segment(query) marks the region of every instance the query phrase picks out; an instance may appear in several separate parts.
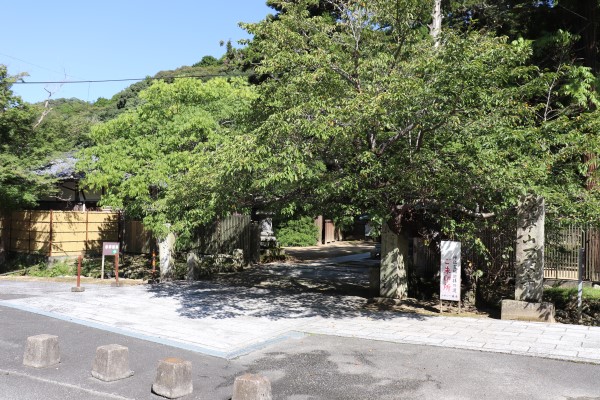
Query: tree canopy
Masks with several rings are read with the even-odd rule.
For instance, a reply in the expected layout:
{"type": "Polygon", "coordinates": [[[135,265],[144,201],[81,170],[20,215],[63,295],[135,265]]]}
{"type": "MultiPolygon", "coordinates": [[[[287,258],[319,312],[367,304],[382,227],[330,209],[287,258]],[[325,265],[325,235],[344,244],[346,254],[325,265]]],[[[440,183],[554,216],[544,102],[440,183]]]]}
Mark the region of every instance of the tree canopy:
{"type": "Polygon", "coordinates": [[[590,217],[598,214],[598,193],[586,191],[583,155],[598,149],[597,135],[588,134],[597,119],[595,114],[579,119],[581,109],[596,102],[591,70],[574,64],[568,59],[552,64],[552,69],[534,63],[532,42],[473,30],[445,28],[438,48],[427,33],[433,1],[325,1],[335,11],[315,13],[319,1],[271,1],[279,13],[259,23],[243,25],[255,37],[249,46],[256,61],[256,73],[262,77],[249,128],[251,138],[240,142],[258,157],[230,158],[229,169],[253,182],[247,189],[254,200],[285,211],[326,211],[339,216],[365,212],[391,219],[396,231],[413,227],[451,233],[466,216],[477,217],[503,213],[515,206],[520,196],[532,191],[547,198],[551,210],[564,214],[590,217]]]}
{"type": "Polygon", "coordinates": [[[34,128],[38,114],[36,109],[23,101],[11,91],[12,85],[19,76],[9,76],[6,66],[0,64],[0,212],[16,208],[34,205],[39,198],[51,192],[51,179],[34,172],[43,166],[53,152],[54,148],[39,131],[34,128]]]}
{"type": "Polygon", "coordinates": [[[444,23],[438,46],[429,34],[433,1],[268,0],[275,13],[258,23],[242,25],[253,37],[242,51],[228,43],[225,57],[204,57],[196,65],[156,75],[166,81],[143,80],[109,100],[98,101],[90,112],[84,104],[55,103],[53,107],[91,113],[65,129],[66,122],[50,115],[41,127],[60,138],[60,130],[92,130],[91,136],[81,135],[77,145],[94,144],[84,151],[82,166],[88,174],[87,183],[97,188],[109,188],[102,203],[127,209],[132,216],[138,216],[162,235],[166,226],[183,233],[217,215],[260,208],[276,210],[286,214],[327,214],[342,218],[364,213],[390,220],[395,231],[415,229],[422,233],[452,235],[457,229],[468,228],[473,220],[507,213],[526,192],[545,196],[550,210],[566,218],[588,220],[595,218],[600,210],[597,190],[589,190],[598,151],[595,36],[574,28],[582,15],[595,27],[598,2],[506,0],[491,2],[476,0],[443,0],[444,23]],[[254,87],[230,76],[241,74],[238,68],[252,70],[254,87]],[[205,82],[173,76],[204,76],[205,82]],[[216,74],[230,77],[212,79],[216,74]]]}
{"type": "MultiPolygon", "coordinates": [[[[162,81],[156,81],[139,95],[140,104],[134,109],[129,110],[112,120],[93,128],[91,135],[94,145],[82,151],[80,166],[86,173],[85,185],[106,191],[101,204],[125,209],[130,216],[143,219],[145,225],[161,238],[170,232],[177,232],[184,235],[198,225],[209,220],[212,215],[210,199],[201,204],[196,201],[200,192],[211,198],[210,187],[194,186],[189,181],[190,172],[211,153],[217,150],[238,128],[239,120],[253,98],[253,91],[243,80],[218,78],[203,82],[195,79],[181,78],[170,84],[162,81]]],[[[210,167],[202,173],[212,174],[210,167]]]]}

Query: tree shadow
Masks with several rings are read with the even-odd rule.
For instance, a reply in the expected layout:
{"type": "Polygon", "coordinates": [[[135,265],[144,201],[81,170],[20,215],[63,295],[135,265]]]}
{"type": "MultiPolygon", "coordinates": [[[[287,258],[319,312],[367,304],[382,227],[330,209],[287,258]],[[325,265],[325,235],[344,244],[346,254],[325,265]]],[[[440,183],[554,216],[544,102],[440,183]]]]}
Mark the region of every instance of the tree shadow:
{"type": "MultiPolygon", "coordinates": [[[[380,312],[364,309],[369,295],[368,268],[335,266],[326,267],[273,265],[268,267],[253,267],[237,273],[229,274],[220,274],[209,281],[183,282],[181,281],[150,286],[146,289],[156,297],[167,297],[176,299],[179,303],[178,313],[182,316],[193,319],[208,318],[223,319],[247,316],[272,320],[318,317],[338,319],[343,318],[366,317],[373,319],[390,319],[398,313],[388,312],[380,312]]],[[[423,319],[427,317],[415,314],[405,314],[408,319],[423,319]]]]}
{"type": "Polygon", "coordinates": [[[335,244],[318,246],[304,247],[286,247],[285,250],[286,254],[298,260],[305,261],[315,261],[335,257],[340,257],[369,252],[375,248],[375,242],[351,242],[344,245],[335,244]]]}

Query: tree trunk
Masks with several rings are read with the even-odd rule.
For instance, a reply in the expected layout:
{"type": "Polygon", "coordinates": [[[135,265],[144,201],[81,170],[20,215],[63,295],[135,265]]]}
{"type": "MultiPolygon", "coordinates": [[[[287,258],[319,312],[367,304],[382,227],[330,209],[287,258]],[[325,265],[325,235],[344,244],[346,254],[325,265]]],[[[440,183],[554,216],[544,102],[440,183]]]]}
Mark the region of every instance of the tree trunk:
{"type": "Polygon", "coordinates": [[[159,261],[160,273],[161,281],[172,281],[174,277],[174,256],[175,236],[173,233],[169,233],[166,237],[158,241],[159,253],[159,261]]]}
{"type": "MultiPolygon", "coordinates": [[[[598,30],[598,16],[599,8],[597,0],[579,0],[578,4],[580,7],[580,14],[586,16],[588,22],[583,29],[582,35],[584,59],[584,64],[591,69],[594,74],[598,75],[599,71],[598,56],[598,44],[597,40],[598,30]]],[[[588,190],[594,189],[597,185],[596,180],[592,176],[597,169],[597,155],[592,153],[584,154],[584,161],[589,164],[587,178],[587,186],[588,190]]],[[[596,107],[590,103],[590,109],[595,110],[596,107]]]]}
{"type": "Polygon", "coordinates": [[[441,4],[441,0],[434,0],[434,6],[432,14],[432,24],[429,26],[430,30],[430,34],[434,40],[435,47],[439,47],[439,37],[441,33],[442,29],[442,17],[441,4]]]}
{"type": "Polygon", "coordinates": [[[408,265],[409,261],[408,246],[408,238],[402,233],[397,235],[389,228],[388,224],[383,224],[382,231],[381,257],[380,278],[380,297],[404,299],[408,296],[408,265]]]}
{"type": "Polygon", "coordinates": [[[4,243],[2,236],[2,232],[0,229],[0,266],[2,266],[6,260],[5,252],[4,243]]]}

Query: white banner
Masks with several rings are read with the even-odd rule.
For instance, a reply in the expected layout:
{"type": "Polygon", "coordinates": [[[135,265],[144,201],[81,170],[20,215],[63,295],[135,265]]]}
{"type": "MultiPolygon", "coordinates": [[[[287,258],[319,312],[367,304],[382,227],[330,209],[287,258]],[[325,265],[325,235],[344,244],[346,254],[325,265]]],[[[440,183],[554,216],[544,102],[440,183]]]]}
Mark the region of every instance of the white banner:
{"type": "Polygon", "coordinates": [[[461,279],[461,242],[445,241],[441,241],[441,255],[440,278],[440,300],[460,301],[461,279]]]}

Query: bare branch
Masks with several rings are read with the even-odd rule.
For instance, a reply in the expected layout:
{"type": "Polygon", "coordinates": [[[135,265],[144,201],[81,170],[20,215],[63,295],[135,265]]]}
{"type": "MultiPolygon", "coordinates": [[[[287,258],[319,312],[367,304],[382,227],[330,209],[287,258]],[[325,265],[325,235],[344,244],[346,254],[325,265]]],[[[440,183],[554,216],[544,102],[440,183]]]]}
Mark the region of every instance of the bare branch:
{"type": "Polygon", "coordinates": [[[44,105],[44,109],[38,120],[34,126],[33,125],[33,129],[35,129],[41,124],[45,117],[49,114],[52,109],[52,108],[49,107],[49,100],[53,93],[47,89],[43,88],[48,92],[48,97],[45,102],[44,105]]]}
{"type": "Polygon", "coordinates": [[[395,143],[402,137],[406,135],[413,130],[416,125],[414,122],[408,125],[396,133],[396,134],[380,145],[376,153],[379,157],[380,156],[384,153],[387,148],[395,143]]]}
{"type": "Polygon", "coordinates": [[[336,65],[331,65],[331,69],[339,75],[349,83],[358,91],[359,91],[360,93],[361,89],[360,81],[356,80],[351,74],[342,69],[336,65]]]}
{"type": "MultiPolygon", "coordinates": [[[[458,211],[467,215],[474,218],[488,219],[496,216],[496,213],[492,213],[480,212],[478,206],[476,210],[471,210],[467,208],[461,204],[456,204],[450,208],[457,211],[458,211]]],[[[439,201],[431,199],[426,200],[420,199],[414,204],[425,208],[441,207],[439,201]]]]}

